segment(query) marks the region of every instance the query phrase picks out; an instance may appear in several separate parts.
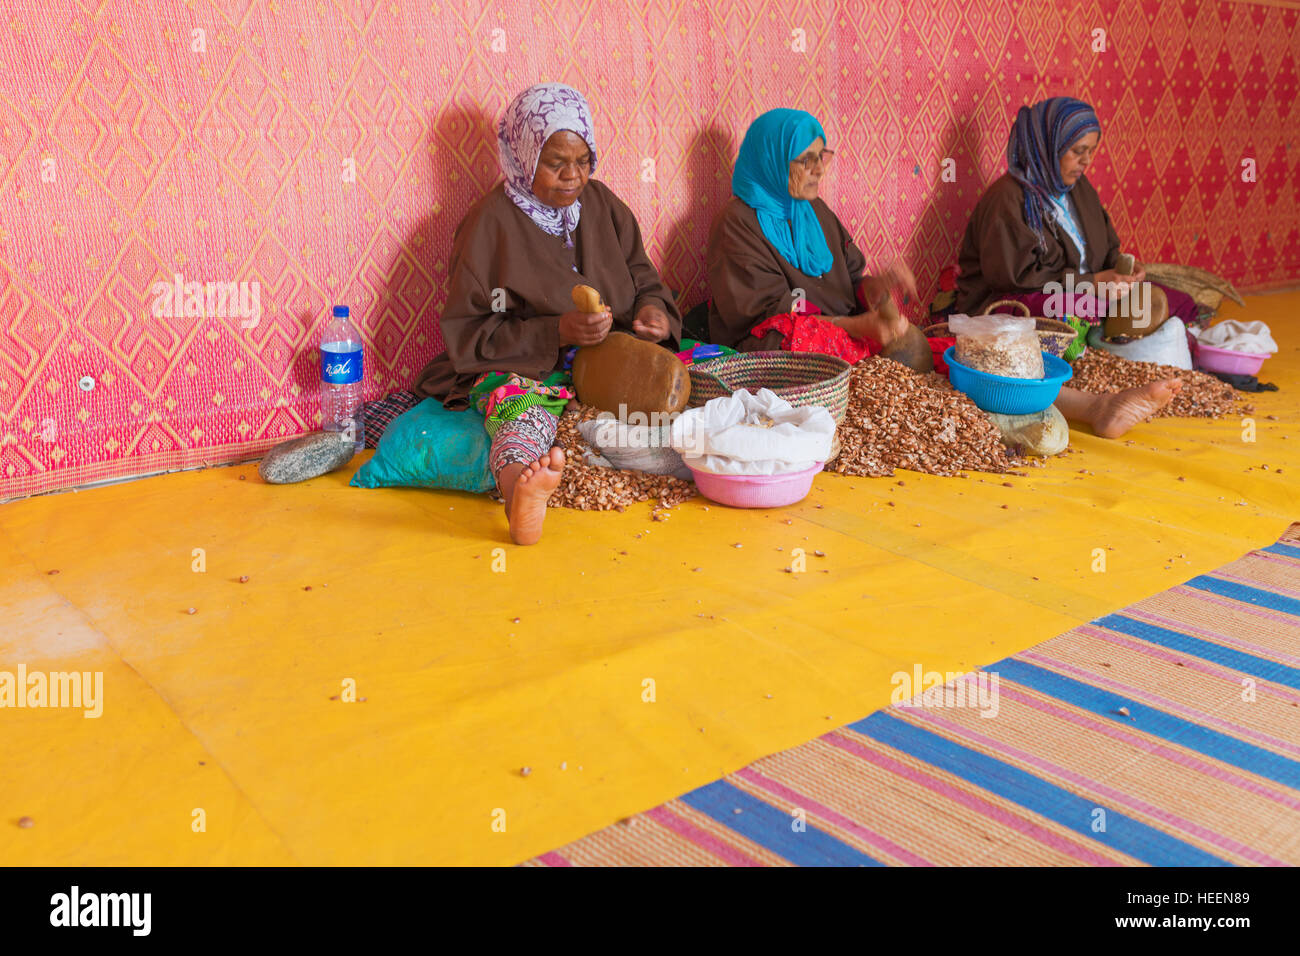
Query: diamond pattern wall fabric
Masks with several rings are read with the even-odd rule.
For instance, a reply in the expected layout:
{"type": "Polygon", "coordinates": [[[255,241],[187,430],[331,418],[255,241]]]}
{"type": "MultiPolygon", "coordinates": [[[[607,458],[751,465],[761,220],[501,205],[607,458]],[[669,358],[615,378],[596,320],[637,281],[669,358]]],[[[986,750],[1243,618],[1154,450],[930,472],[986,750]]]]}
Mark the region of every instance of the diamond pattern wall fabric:
{"type": "Polygon", "coordinates": [[[823,120],[837,154],[827,196],[875,264],[905,255],[928,293],[954,255],[969,212],[985,184],[1001,173],[1008,125],[1019,105],[1066,92],[1094,103],[1105,130],[1099,159],[1091,173],[1128,248],[1143,259],[1203,265],[1250,289],[1282,284],[1299,276],[1297,93],[1300,4],[1277,2],[966,0],[709,0],[421,0],[155,0],[151,3],[0,1],[0,499],[104,479],[246,458],[318,424],[318,331],[333,302],[349,303],[367,338],[367,395],[402,387],[440,345],[436,319],[445,287],[452,230],[470,203],[497,180],[494,120],[515,91],[538,80],[561,80],[583,89],[595,112],[602,176],[637,212],[652,256],[688,307],[704,298],[704,244],[710,219],[729,192],[730,164],[745,126],[760,111],[778,105],[805,107],[823,120]]]}

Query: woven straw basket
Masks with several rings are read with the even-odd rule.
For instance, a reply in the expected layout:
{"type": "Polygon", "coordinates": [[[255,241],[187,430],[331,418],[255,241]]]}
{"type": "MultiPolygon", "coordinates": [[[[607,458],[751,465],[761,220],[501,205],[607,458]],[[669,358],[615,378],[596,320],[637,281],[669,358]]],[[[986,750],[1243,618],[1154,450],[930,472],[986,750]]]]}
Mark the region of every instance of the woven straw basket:
{"type": "Polygon", "coordinates": [[[689,373],[691,381],[690,406],[697,406],[740,389],[755,390],[766,387],[795,407],[819,405],[826,407],[837,423],[843,420],[847,409],[851,366],[845,360],[816,353],[795,353],[783,351],[762,351],[737,354],[690,366],[689,373]]]}

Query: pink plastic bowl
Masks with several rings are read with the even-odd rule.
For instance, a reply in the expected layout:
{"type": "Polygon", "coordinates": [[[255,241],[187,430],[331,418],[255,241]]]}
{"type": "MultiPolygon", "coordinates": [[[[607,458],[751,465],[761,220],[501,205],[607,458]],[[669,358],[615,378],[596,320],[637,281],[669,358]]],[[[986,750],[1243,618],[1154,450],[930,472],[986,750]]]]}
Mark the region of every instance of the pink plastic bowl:
{"type": "Polygon", "coordinates": [[[812,468],[778,475],[759,475],[753,476],[713,474],[690,468],[698,489],[702,495],[714,502],[735,507],[750,508],[779,507],[796,503],[808,495],[815,475],[822,470],[824,463],[818,462],[812,468]]]}
{"type": "Polygon", "coordinates": [[[1257,375],[1265,360],[1270,357],[1270,353],[1248,353],[1229,350],[1198,344],[1196,364],[1200,369],[1227,374],[1257,375]]]}

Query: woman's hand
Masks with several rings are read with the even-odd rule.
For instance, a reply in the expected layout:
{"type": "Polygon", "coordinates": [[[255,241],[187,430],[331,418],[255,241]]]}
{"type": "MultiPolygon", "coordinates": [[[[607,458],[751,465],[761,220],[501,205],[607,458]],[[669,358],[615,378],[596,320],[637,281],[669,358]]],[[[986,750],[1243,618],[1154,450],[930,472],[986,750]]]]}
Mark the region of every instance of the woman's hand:
{"type": "Polygon", "coordinates": [[[667,314],[660,308],[652,304],[646,304],[636,314],[633,324],[633,332],[639,338],[658,343],[668,337],[670,332],[670,320],[667,314]]]}
{"type": "Polygon", "coordinates": [[[587,346],[599,344],[606,338],[612,326],[613,318],[611,312],[591,313],[571,311],[560,316],[558,329],[561,346],[587,346]]]}
{"type": "Polygon", "coordinates": [[[881,327],[881,337],[877,338],[883,348],[900,339],[907,333],[911,323],[891,302],[891,306],[888,310],[882,309],[878,311],[878,321],[881,327]]]}
{"type": "Polygon", "coordinates": [[[865,277],[862,282],[862,288],[867,307],[872,310],[877,309],[893,289],[898,289],[914,302],[919,300],[914,275],[903,261],[897,260],[879,275],[865,277]]]}
{"type": "Polygon", "coordinates": [[[1114,286],[1121,295],[1128,292],[1131,285],[1145,280],[1145,270],[1140,266],[1135,266],[1135,272],[1131,275],[1120,274],[1115,269],[1102,271],[1080,277],[1080,279],[1090,279],[1095,284],[1105,282],[1114,286]]]}
{"type": "Polygon", "coordinates": [[[914,276],[909,267],[901,260],[897,260],[886,269],[882,276],[889,284],[891,288],[899,289],[913,302],[919,301],[919,297],[914,276]]]}
{"type": "Polygon", "coordinates": [[[895,312],[893,316],[887,317],[877,310],[849,316],[828,317],[828,321],[844,329],[852,338],[868,340],[878,344],[883,348],[888,346],[905,334],[909,323],[906,318],[895,312]]]}

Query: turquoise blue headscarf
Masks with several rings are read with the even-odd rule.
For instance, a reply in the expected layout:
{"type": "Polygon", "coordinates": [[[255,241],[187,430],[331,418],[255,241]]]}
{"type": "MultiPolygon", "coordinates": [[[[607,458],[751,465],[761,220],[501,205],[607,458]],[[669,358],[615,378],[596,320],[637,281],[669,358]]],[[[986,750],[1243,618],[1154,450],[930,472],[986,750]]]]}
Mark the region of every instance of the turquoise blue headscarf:
{"type": "Polygon", "coordinates": [[[820,223],[810,202],[789,195],[789,164],[806,150],[813,140],[820,137],[825,141],[826,135],[817,119],[805,110],[773,109],[759,116],[750,126],[741,145],[733,177],[733,193],[755,211],[763,233],[784,259],[809,276],[819,277],[830,271],[834,261],[820,223]]]}

